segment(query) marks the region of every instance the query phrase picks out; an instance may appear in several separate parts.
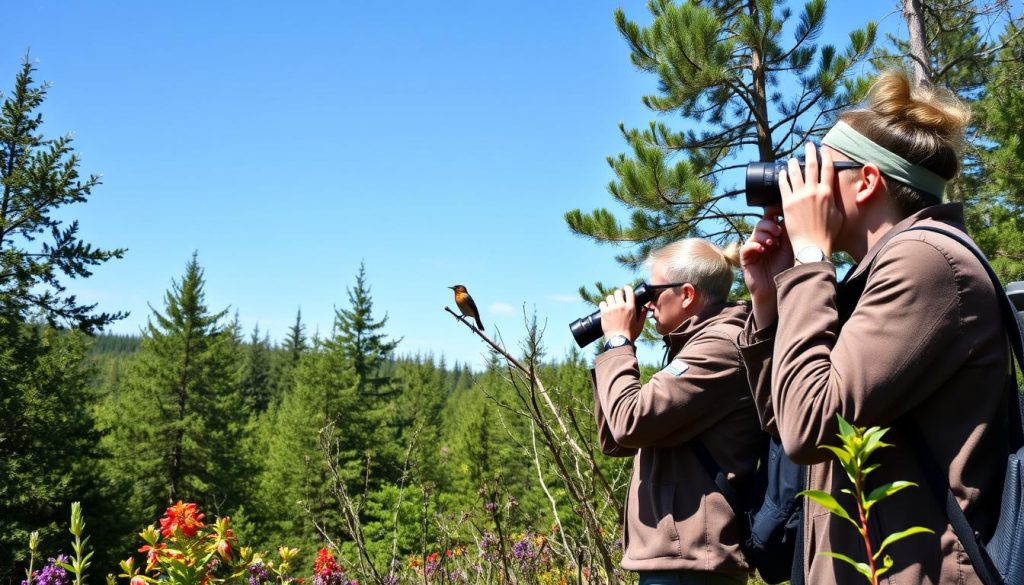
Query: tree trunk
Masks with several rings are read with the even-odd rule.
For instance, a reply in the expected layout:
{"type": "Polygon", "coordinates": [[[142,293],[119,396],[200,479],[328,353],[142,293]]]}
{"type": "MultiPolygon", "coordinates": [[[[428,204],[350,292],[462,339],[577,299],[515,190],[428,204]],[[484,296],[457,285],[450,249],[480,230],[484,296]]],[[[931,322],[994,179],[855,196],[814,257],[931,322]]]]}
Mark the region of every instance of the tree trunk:
{"type": "MultiPolygon", "coordinates": [[[[775,160],[775,153],[768,118],[767,82],[764,61],[761,48],[751,46],[751,68],[753,84],[753,93],[751,97],[754,103],[756,112],[755,121],[757,129],[757,139],[759,156],[760,160],[766,162],[775,160]]],[[[756,1],[749,1],[748,8],[750,17],[756,22],[759,18],[759,9],[756,1]]]]}
{"type": "Polygon", "coordinates": [[[932,86],[926,39],[923,8],[921,0],[903,0],[903,15],[908,27],[910,55],[913,71],[912,79],[915,87],[928,87],[932,86]]]}

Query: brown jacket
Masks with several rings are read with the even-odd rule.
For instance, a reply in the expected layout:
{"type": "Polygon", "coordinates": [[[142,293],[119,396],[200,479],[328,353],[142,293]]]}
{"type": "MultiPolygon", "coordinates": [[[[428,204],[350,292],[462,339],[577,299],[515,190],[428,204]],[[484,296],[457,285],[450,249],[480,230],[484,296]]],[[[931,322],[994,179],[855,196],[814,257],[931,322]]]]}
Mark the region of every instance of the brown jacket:
{"type": "Polygon", "coordinates": [[[608,350],[596,359],[594,373],[595,410],[600,443],[604,454],[635,457],[625,508],[623,568],[630,570],[691,570],[742,572],[749,570],[741,552],[734,513],[686,443],[698,437],[729,477],[748,477],[755,469],[760,429],[736,341],[748,312],[748,306],[723,303],[707,307],[702,313],[684,322],[679,329],[665,338],[672,361],[646,384],[640,386],[638,361],[629,346],[608,350]]]}
{"type": "MultiPolygon", "coordinates": [[[[869,526],[876,548],[884,536],[918,525],[935,530],[935,535],[916,534],[885,549],[896,563],[882,581],[894,585],[980,583],[933,493],[907,434],[918,431],[902,417],[909,414],[936,460],[948,474],[948,481],[973,527],[985,536],[993,530],[1005,463],[1006,443],[1004,384],[1008,354],[996,292],[982,265],[961,244],[943,235],[922,231],[903,231],[915,223],[963,231],[962,211],[958,205],[931,206],[899,223],[871,249],[845,282],[867,276],[862,293],[842,327],[834,266],[824,262],[797,266],[778,275],[779,319],[776,332],[754,330],[750,322],[739,339],[761,419],[767,429],[777,431],[788,454],[797,462],[808,464],[808,488],[828,491],[852,511],[853,501],[839,491],[850,486],[845,474],[821,443],[837,444],[837,413],[858,426],[892,427],[884,440],[893,446],[878,450],[872,461],[881,465],[869,478],[869,488],[898,480],[911,480],[920,486],[900,492],[874,507],[869,526]]],[[[861,584],[864,578],[844,563],[819,554],[832,550],[864,561],[864,547],[851,525],[809,502],[804,525],[805,574],[808,585],[861,584]]]]}

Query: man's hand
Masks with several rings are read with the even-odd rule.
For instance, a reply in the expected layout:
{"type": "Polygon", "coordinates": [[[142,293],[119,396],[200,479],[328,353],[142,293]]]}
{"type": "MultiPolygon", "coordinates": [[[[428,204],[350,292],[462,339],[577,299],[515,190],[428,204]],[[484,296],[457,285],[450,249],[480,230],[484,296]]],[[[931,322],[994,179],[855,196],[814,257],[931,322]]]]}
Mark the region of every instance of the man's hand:
{"type": "Polygon", "coordinates": [[[605,338],[609,339],[617,335],[623,335],[632,341],[638,337],[642,331],[647,313],[647,309],[643,308],[638,312],[635,303],[635,296],[632,286],[627,286],[621,289],[617,289],[603,301],[599,305],[603,333],[605,338]]]}

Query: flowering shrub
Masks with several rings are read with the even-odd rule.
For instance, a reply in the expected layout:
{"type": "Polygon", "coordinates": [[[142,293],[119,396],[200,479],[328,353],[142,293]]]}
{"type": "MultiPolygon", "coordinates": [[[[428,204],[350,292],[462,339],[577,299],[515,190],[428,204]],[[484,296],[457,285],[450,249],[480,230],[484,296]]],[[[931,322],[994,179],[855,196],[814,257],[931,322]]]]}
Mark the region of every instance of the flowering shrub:
{"type": "MultiPolygon", "coordinates": [[[[217,518],[213,525],[204,524],[205,516],[195,504],[180,501],[168,508],[158,524],[146,528],[139,535],[145,543],[138,551],[146,554],[144,567],[136,566],[134,556],[119,563],[122,570],[120,577],[129,580],[130,585],[208,585],[214,584],[235,585],[263,585],[272,581],[279,584],[300,583],[301,579],[290,576],[292,561],[299,552],[296,548],[278,547],[279,561],[267,560],[247,547],[239,547],[231,527],[229,517],[217,518]]],[[[334,581],[317,585],[342,585],[334,581]]]]}
{"type": "MultiPolygon", "coordinates": [[[[501,512],[516,508],[513,500],[503,505],[492,502],[483,505],[484,516],[492,518],[494,530],[482,529],[476,536],[447,534],[447,546],[426,550],[405,560],[393,559],[378,573],[366,564],[347,572],[331,549],[320,548],[313,562],[312,575],[306,578],[295,576],[293,562],[299,554],[298,548],[278,547],[275,558],[239,544],[234,534],[229,517],[219,517],[211,525],[195,503],[178,502],[167,508],[159,521],[138,533],[144,544],[136,550],[142,556],[131,556],[120,562],[121,574],[106,577],[109,585],[161,585],[361,585],[399,585],[405,583],[431,585],[501,583],[533,583],[544,585],[606,583],[600,574],[591,575],[592,568],[576,566],[559,544],[560,533],[557,525],[552,525],[550,532],[507,532],[502,529],[509,521],[501,512]]],[[[84,576],[92,553],[86,551],[87,538],[83,538],[84,524],[78,503],[73,506],[72,527],[74,556],[58,555],[41,569],[32,570],[32,563],[22,585],[84,585],[84,576]]],[[[33,563],[37,557],[38,538],[29,541],[33,563]]]]}
{"type": "Polygon", "coordinates": [[[69,561],[67,555],[59,555],[55,558],[49,558],[49,564],[39,570],[32,572],[27,579],[22,581],[22,585],[70,585],[70,580],[66,569],[61,566],[69,561]]]}

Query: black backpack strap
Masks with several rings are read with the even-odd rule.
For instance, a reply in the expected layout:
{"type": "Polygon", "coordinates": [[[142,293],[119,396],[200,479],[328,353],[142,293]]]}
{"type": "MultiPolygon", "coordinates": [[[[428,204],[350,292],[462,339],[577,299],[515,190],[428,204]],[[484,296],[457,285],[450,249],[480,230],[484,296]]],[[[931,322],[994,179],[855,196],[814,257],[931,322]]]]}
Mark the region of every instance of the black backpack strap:
{"type": "Polygon", "coordinates": [[[972,528],[949,485],[948,477],[936,460],[922,438],[922,430],[915,420],[908,414],[903,417],[908,420],[901,426],[910,430],[906,434],[913,448],[917,453],[928,480],[928,484],[939,505],[943,509],[955,534],[963,547],[975,570],[984,585],[1002,585],[1003,583],[989,555],[980,545],[980,535],[972,528]]]}
{"type": "MultiPolygon", "coordinates": [[[[949,485],[948,476],[936,460],[925,442],[920,427],[909,413],[905,417],[912,432],[905,433],[921,460],[931,488],[937,500],[945,510],[950,524],[965,550],[982,582],[986,585],[1001,585],[1003,581],[993,564],[989,555],[981,546],[979,540],[980,536],[970,525],[949,485]]],[[[1021,415],[1021,400],[1016,388],[1015,375],[1012,360],[1016,359],[1018,365],[1024,366],[1024,345],[1019,318],[1008,297],[1003,293],[1003,288],[997,276],[982,253],[962,236],[951,231],[930,226],[915,226],[906,230],[929,231],[942,234],[957,241],[974,254],[985,268],[997,292],[1007,335],[1012,349],[1011,367],[1008,376],[1008,388],[1013,390],[1008,398],[1011,444],[1019,448],[1021,438],[1024,434],[1021,415]]]]}
{"type": "Polygon", "coordinates": [[[699,438],[694,438],[689,443],[691,450],[709,475],[714,481],[717,487],[738,517],[743,511],[739,494],[728,480],[724,472],[707,448],[699,438]]]}

